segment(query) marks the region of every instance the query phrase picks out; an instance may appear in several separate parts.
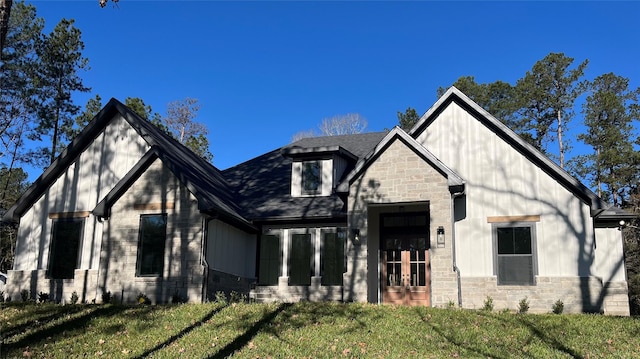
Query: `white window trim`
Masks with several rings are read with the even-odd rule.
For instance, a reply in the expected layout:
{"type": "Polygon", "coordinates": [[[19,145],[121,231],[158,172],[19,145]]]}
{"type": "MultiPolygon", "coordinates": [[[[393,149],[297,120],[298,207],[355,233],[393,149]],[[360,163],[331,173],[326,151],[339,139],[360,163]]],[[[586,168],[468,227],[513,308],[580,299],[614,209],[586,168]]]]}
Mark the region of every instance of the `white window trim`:
{"type": "Polygon", "coordinates": [[[319,197],[331,195],[334,183],[334,168],[332,159],[320,159],[318,160],[296,161],[292,162],[291,181],[291,197],[319,197]],[[321,177],[320,190],[316,193],[304,193],[302,186],[302,170],[304,162],[311,162],[316,161],[320,162],[321,170],[321,177]]]}

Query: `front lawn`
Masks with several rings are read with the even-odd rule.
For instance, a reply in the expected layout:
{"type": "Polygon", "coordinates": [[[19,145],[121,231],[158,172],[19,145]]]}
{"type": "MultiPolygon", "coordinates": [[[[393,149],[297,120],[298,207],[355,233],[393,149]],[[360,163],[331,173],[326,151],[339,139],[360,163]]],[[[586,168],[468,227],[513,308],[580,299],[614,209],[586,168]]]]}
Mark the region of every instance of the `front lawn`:
{"type": "Polygon", "coordinates": [[[57,358],[80,357],[129,358],[151,357],[156,358],[222,358],[231,356],[235,358],[304,357],[323,358],[346,357],[398,358],[407,356],[426,358],[474,357],[510,358],[514,357],[545,358],[553,357],[594,358],[610,357],[627,358],[640,357],[640,318],[627,318],[592,315],[519,314],[436,308],[383,306],[364,304],[310,303],[284,304],[224,304],[220,303],[155,306],[67,305],[10,303],[3,305],[0,315],[2,345],[0,352],[2,357],[36,357],[57,358]]]}

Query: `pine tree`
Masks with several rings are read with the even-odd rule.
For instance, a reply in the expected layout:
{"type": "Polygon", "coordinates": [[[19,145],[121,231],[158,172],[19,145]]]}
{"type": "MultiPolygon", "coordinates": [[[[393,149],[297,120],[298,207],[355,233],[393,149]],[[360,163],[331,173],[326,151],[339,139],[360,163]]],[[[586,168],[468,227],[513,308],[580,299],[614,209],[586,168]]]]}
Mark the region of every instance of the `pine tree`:
{"type": "Polygon", "coordinates": [[[616,205],[621,206],[625,200],[631,187],[638,182],[638,167],[640,163],[638,153],[634,150],[632,141],[633,121],[639,119],[638,96],[639,90],[629,90],[629,80],[611,73],[607,73],[598,77],[589,83],[590,93],[587,97],[583,109],[586,132],[578,135],[578,139],[592,147],[593,153],[580,157],[582,164],[579,168],[579,173],[590,180],[592,185],[600,196],[616,205]]]}
{"type": "Polygon", "coordinates": [[[84,44],[81,38],[81,31],[74,26],[74,20],[62,19],[37,49],[40,62],[35,77],[35,83],[38,90],[36,94],[40,122],[31,138],[41,140],[42,136],[48,136],[51,140],[51,145],[49,149],[44,148],[41,152],[49,157],[49,163],[53,162],[68,140],[67,136],[73,127],[75,118],[81,108],[73,103],[72,96],[74,92],[88,92],[89,88],[84,86],[82,80],[78,75],[79,71],[88,69],[88,59],[82,56],[84,44]]]}
{"type": "Polygon", "coordinates": [[[527,72],[525,76],[516,82],[516,98],[519,103],[521,123],[524,130],[530,131],[532,144],[544,153],[548,153],[547,144],[553,141],[558,142],[558,161],[560,166],[564,167],[568,142],[564,135],[568,122],[572,119],[574,103],[583,90],[581,83],[588,60],[584,61],[574,68],[569,70],[575,59],[566,56],[562,53],[550,53],[541,60],[535,63],[531,70],[527,72]]]}

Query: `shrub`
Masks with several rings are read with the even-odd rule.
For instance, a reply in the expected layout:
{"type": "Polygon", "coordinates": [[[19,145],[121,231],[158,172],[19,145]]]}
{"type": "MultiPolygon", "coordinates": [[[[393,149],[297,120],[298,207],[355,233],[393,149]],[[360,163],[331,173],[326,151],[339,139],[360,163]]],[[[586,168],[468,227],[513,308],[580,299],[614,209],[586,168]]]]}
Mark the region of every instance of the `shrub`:
{"type": "Polygon", "coordinates": [[[175,304],[184,303],[188,302],[187,301],[187,298],[183,296],[181,296],[177,289],[173,294],[171,298],[171,302],[175,304]]]}
{"type": "Polygon", "coordinates": [[[30,296],[30,291],[26,289],[22,289],[24,290],[21,290],[20,294],[22,302],[26,302],[29,301],[31,294],[30,296]]]}
{"type": "Polygon", "coordinates": [[[106,291],[108,292],[103,292],[101,296],[102,302],[104,304],[108,304],[112,302],[112,295],[110,291],[106,291]]]}
{"type": "Polygon", "coordinates": [[[44,303],[49,301],[49,293],[46,293],[41,291],[38,295],[38,302],[40,303],[44,303]]]}
{"type": "Polygon", "coordinates": [[[487,296],[484,302],[484,305],[482,309],[483,311],[487,311],[489,312],[493,311],[494,307],[493,301],[492,297],[488,296],[487,296]]]}
{"type": "Polygon", "coordinates": [[[230,300],[229,298],[230,303],[239,303],[244,302],[246,301],[246,297],[244,294],[236,292],[237,291],[232,291],[230,294],[230,300]]]}
{"type": "Polygon", "coordinates": [[[147,305],[151,304],[151,302],[149,298],[143,293],[139,293],[136,299],[137,303],[143,305],[141,304],[147,305]]]}
{"type": "Polygon", "coordinates": [[[561,300],[557,300],[552,306],[552,312],[555,314],[562,314],[564,309],[564,305],[562,301],[561,300]]]}
{"type": "Polygon", "coordinates": [[[451,309],[456,307],[456,304],[453,300],[449,300],[446,306],[446,308],[447,308],[451,309]]]}
{"type": "Polygon", "coordinates": [[[73,304],[78,304],[76,303],[80,300],[79,299],[78,295],[76,291],[75,290],[71,295],[70,299],[70,303],[73,304]]]}
{"type": "Polygon", "coordinates": [[[528,297],[524,297],[519,303],[518,308],[518,313],[527,313],[529,309],[529,302],[527,298],[528,297]]]}
{"type": "Polygon", "coordinates": [[[214,302],[224,304],[228,303],[227,302],[227,298],[225,293],[221,291],[217,291],[215,294],[214,302]]]}

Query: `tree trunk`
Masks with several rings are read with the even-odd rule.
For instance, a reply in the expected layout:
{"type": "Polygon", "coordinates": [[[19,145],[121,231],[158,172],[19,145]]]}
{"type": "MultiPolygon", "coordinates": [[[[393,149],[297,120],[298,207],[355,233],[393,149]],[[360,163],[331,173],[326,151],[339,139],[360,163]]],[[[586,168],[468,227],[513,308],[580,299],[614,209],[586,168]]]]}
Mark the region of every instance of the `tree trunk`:
{"type": "Polygon", "coordinates": [[[0,0],[0,61],[2,58],[2,52],[4,48],[5,44],[6,37],[8,32],[8,25],[12,4],[12,0],[0,0]]]}
{"type": "Polygon", "coordinates": [[[557,137],[559,145],[559,163],[561,168],[564,168],[564,150],[562,134],[562,129],[563,125],[562,120],[562,115],[560,110],[557,111],[558,122],[557,137]]]}

